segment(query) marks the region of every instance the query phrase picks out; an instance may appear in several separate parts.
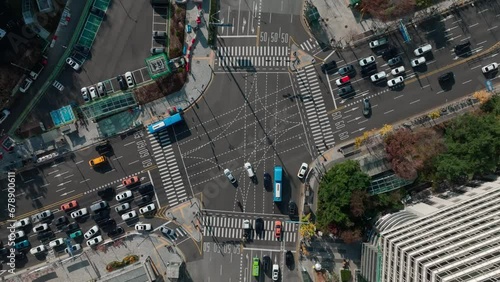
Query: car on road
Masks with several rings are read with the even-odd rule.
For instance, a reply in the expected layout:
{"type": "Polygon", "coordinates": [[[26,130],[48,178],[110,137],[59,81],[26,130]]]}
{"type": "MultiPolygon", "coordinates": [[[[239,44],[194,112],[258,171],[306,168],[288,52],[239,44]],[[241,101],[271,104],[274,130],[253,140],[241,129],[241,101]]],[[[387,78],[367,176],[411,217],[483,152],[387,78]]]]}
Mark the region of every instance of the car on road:
{"type": "Polygon", "coordinates": [[[136,202],[137,206],[141,207],[146,205],[150,203],[152,200],[152,199],[151,195],[145,195],[140,198],[141,199],[136,200],[136,202]]]}
{"type": "Polygon", "coordinates": [[[355,69],[353,65],[347,65],[338,69],[338,74],[342,76],[347,75],[351,76],[355,71],[355,69]]]}
{"type": "Polygon", "coordinates": [[[364,116],[368,116],[370,114],[371,110],[371,106],[370,102],[368,98],[364,98],[366,99],[363,99],[363,114],[364,116]]]}
{"type": "Polygon", "coordinates": [[[135,185],[139,183],[139,178],[138,176],[134,176],[129,178],[128,178],[122,181],[123,186],[127,187],[135,185]]]}
{"type": "Polygon", "coordinates": [[[333,71],[337,66],[336,62],[333,59],[331,62],[325,63],[321,65],[321,70],[323,73],[327,73],[329,74],[333,73],[333,71]]]}
{"type": "Polygon", "coordinates": [[[99,231],[99,227],[96,225],[92,226],[84,235],[84,238],[88,240],[89,239],[95,236],[99,231]]]}
{"type": "Polygon", "coordinates": [[[70,57],[69,57],[67,58],[66,59],[66,63],[70,66],[76,71],[78,71],[80,69],[80,65],[74,61],[74,59],[70,57]]]}
{"type": "Polygon", "coordinates": [[[421,56],[426,53],[431,51],[432,50],[432,46],[430,44],[426,44],[419,47],[414,50],[414,55],[418,57],[419,56],[421,56]]]}
{"type": "Polygon", "coordinates": [[[30,249],[30,253],[33,255],[36,255],[46,251],[47,250],[45,246],[46,245],[41,245],[34,247],[30,249]]]}
{"type": "Polygon", "coordinates": [[[227,177],[230,182],[234,184],[235,182],[236,184],[236,179],[234,177],[232,173],[229,169],[226,168],[224,171],[224,175],[227,177]]]}
{"type": "Polygon", "coordinates": [[[291,266],[294,264],[294,258],[293,253],[289,250],[287,251],[286,252],[285,258],[286,264],[286,265],[290,267],[291,266]]]}
{"type": "Polygon", "coordinates": [[[69,222],[68,218],[66,216],[62,216],[58,218],[57,218],[55,222],[56,227],[61,228],[65,225],[67,225],[69,222]]]}
{"type": "Polygon", "coordinates": [[[105,86],[103,82],[99,82],[97,85],[97,91],[100,97],[102,97],[106,95],[106,90],[105,86]]]}
{"type": "Polygon", "coordinates": [[[133,76],[131,72],[127,72],[123,75],[125,75],[125,77],[128,88],[131,88],[135,86],[135,82],[133,76]]]}
{"type": "Polygon", "coordinates": [[[115,207],[115,211],[118,213],[124,212],[125,211],[131,208],[130,204],[128,203],[122,203],[115,207]]]}
{"type": "Polygon", "coordinates": [[[121,90],[126,90],[127,88],[127,82],[126,84],[125,79],[122,75],[118,75],[116,78],[116,79],[118,82],[121,90]]]}
{"type": "Polygon", "coordinates": [[[270,174],[266,172],[265,172],[263,177],[264,179],[264,188],[267,189],[271,189],[272,187],[272,179],[270,174]]]}
{"type": "Polygon", "coordinates": [[[62,245],[65,244],[64,239],[62,238],[58,238],[49,242],[49,246],[52,248],[54,248],[62,245]]]}
{"type": "Polygon", "coordinates": [[[289,216],[295,216],[297,213],[297,206],[295,202],[294,201],[290,201],[288,205],[288,208],[289,216]]]}
{"type": "Polygon", "coordinates": [[[384,71],[380,71],[382,72],[379,72],[375,74],[370,77],[371,81],[375,83],[376,82],[378,82],[386,78],[387,76],[385,72],[384,71]]]}
{"type": "Polygon", "coordinates": [[[105,201],[100,201],[96,203],[91,205],[90,208],[91,211],[95,213],[96,213],[101,210],[109,208],[109,204],[105,201]]]}
{"type": "Polygon", "coordinates": [[[10,115],[10,111],[7,109],[2,109],[2,111],[0,113],[0,124],[4,122],[2,121],[6,121],[4,120],[10,115]]]}
{"type": "Polygon", "coordinates": [[[353,85],[348,85],[343,87],[339,89],[338,90],[338,94],[341,96],[349,93],[354,92],[354,90],[352,86],[353,85]]]}
{"type": "Polygon", "coordinates": [[[20,230],[14,233],[14,235],[15,239],[17,240],[24,237],[26,235],[24,231],[20,230]]]}
{"type": "Polygon", "coordinates": [[[117,195],[115,196],[117,197],[115,197],[117,201],[121,202],[129,199],[132,198],[133,194],[131,191],[126,191],[121,193],[117,195]]]}
{"type": "Polygon", "coordinates": [[[448,72],[443,74],[438,77],[438,82],[444,84],[442,83],[446,83],[452,81],[454,79],[454,75],[453,72],[448,72]]]}
{"type": "Polygon", "coordinates": [[[50,210],[46,210],[34,215],[33,218],[36,221],[42,221],[48,219],[52,216],[52,212],[50,210]]]}
{"type": "Polygon", "coordinates": [[[152,204],[149,204],[145,206],[140,208],[139,210],[139,214],[144,214],[149,213],[155,210],[156,208],[154,203],[150,203],[152,204]]]}
{"type": "Polygon", "coordinates": [[[87,240],[86,244],[90,247],[95,245],[103,241],[103,239],[101,235],[98,236],[91,239],[87,240]]]}
{"type": "Polygon", "coordinates": [[[420,57],[416,58],[412,60],[411,61],[411,66],[413,67],[417,67],[426,63],[426,59],[423,57],[420,57]]]}
{"type": "Polygon", "coordinates": [[[257,218],[255,221],[255,230],[256,234],[261,234],[264,230],[264,220],[261,218],[257,218]]]}
{"type": "Polygon", "coordinates": [[[350,82],[350,80],[349,76],[343,76],[336,80],[336,84],[337,86],[341,86],[345,84],[350,82]]]}
{"type": "Polygon", "coordinates": [[[400,66],[391,70],[391,74],[394,76],[398,76],[404,73],[405,73],[405,69],[404,66],[400,66]]]}
{"type": "Polygon", "coordinates": [[[126,221],[134,218],[137,217],[137,213],[133,210],[132,211],[125,213],[121,215],[122,220],[126,221]]]}
{"type": "Polygon", "coordinates": [[[386,38],[379,38],[379,39],[372,41],[369,43],[369,47],[373,49],[379,47],[388,43],[388,39],[386,38]]]}
{"type": "Polygon", "coordinates": [[[282,230],[282,225],[281,221],[275,221],[275,238],[279,240],[281,238],[282,230]]]}
{"type": "Polygon", "coordinates": [[[163,226],[161,227],[160,228],[160,232],[164,234],[167,237],[173,240],[175,240],[176,236],[176,234],[174,230],[164,226],[163,226]]]}
{"type": "Polygon", "coordinates": [[[251,164],[252,163],[246,162],[244,165],[244,169],[245,169],[249,177],[249,178],[253,178],[255,176],[253,168],[251,164]]]}
{"type": "Polygon", "coordinates": [[[121,227],[117,227],[117,228],[113,230],[108,232],[107,235],[110,237],[115,237],[120,235],[124,233],[124,229],[121,227]]]}
{"type": "Polygon", "coordinates": [[[135,225],[135,230],[140,231],[151,231],[152,229],[152,225],[148,223],[147,224],[143,223],[139,223],[135,225]]]}
{"type": "Polygon", "coordinates": [[[272,279],[273,281],[277,281],[279,277],[279,265],[277,264],[273,264],[272,269],[272,279]]]}
{"type": "Polygon", "coordinates": [[[308,169],[308,164],[306,163],[302,163],[297,174],[297,176],[299,179],[303,179],[306,174],[306,173],[308,169]]]}
{"type": "Polygon", "coordinates": [[[495,62],[490,64],[489,64],[485,66],[481,69],[484,75],[485,74],[486,74],[498,69],[499,64],[495,62]]]}
{"type": "Polygon", "coordinates": [[[372,64],[375,63],[375,57],[373,56],[368,56],[370,57],[363,58],[360,60],[359,61],[359,65],[362,67],[364,67],[372,64]]]}
{"type": "Polygon", "coordinates": [[[71,218],[75,219],[88,215],[88,213],[87,208],[84,208],[80,209],[76,211],[75,211],[70,214],[71,218]]]}
{"type": "Polygon", "coordinates": [[[271,257],[270,259],[269,255],[264,255],[262,259],[263,266],[263,270],[266,274],[267,273],[270,267],[271,263],[271,257]]]}
{"type": "Polygon", "coordinates": [[[109,187],[103,190],[99,190],[97,193],[99,197],[104,198],[109,198],[115,195],[115,191],[113,187],[109,187]]]}
{"type": "Polygon", "coordinates": [[[401,76],[399,76],[395,78],[388,81],[387,83],[389,87],[393,87],[403,83],[404,82],[404,78],[401,76]]]}
{"type": "Polygon", "coordinates": [[[29,88],[33,82],[33,80],[29,78],[26,78],[21,85],[19,89],[19,90],[21,93],[25,93],[29,88]]]}
{"type": "Polygon", "coordinates": [[[71,246],[71,250],[70,252],[70,248],[65,248],[65,252],[69,254],[72,252],[73,253],[78,252],[76,251],[81,250],[81,245],[77,243],[78,244],[72,244],[71,246]]]}
{"type": "Polygon", "coordinates": [[[28,218],[24,218],[20,220],[15,222],[14,225],[15,228],[18,229],[23,228],[31,224],[31,220],[28,216],[28,218]]]}
{"type": "Polygon", "coordinates": [[[398,56],[394,57],[388,60],[388,64],[390,68],[391,67],[398,65],[402,63],[402,58],[401,56],[398,56]]]}
{"type": "Polygon", "coordinates": [[[76,200],[72,200],[74,201],[71,201],[62,205],[61,206],[60,208],[61,210],[66,212],[67,211],[74,209],[78,207],[78,202],[76,200]]]}
{"type": "Polygon", "coordinates": [[[92,86],[93,87],[89,87],[89,91],[91,99],[93,99],[94,100],[99,98],[98,94],[97,93],[96,88],[92,86]]]}

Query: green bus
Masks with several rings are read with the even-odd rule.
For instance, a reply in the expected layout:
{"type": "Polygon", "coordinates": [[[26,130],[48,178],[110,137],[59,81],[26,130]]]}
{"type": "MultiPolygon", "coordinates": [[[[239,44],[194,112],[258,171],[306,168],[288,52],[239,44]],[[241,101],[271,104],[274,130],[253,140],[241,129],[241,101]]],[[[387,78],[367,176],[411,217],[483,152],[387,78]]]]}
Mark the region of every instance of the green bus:
{"type": "Polygon", "coordinates": [[[260,262],[258,257],[254,257],[256,258],[253,258],[253,268],[252,273],[254,277],[258,277],[260,273],[260,262]]]}

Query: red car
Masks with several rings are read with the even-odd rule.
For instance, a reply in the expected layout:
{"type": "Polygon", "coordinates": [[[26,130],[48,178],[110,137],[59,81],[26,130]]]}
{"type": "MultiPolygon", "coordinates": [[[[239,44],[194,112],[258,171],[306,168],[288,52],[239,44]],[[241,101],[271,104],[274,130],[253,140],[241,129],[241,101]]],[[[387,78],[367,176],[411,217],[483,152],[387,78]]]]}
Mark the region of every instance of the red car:
{"type": "Polygon", "coordinates": [[[139,182],[139,178],[136,176],[132,176],[134,177],[131,177],[127,179],[123,180],[122,184],[127,187],[127,186],[131,186],[137,184],[139,182]]]}
{"type": "Polygon", "coordinates": [[[345,76],[343,77],[342,77],[336,80],[336,85],[339,86],[343,85],[349,82],[350,80],[349,76],[345,76]]]}
{"type": "Polygon", "coordinates": [[[60,207],[62,211],[66,211],[71,210],[77,207],[78,207],[78,202],[75,200],[71,201],[71,202],[61,205],[61,207],[60,207]]]}
{"type": "Polygon", "coordinates": [[[282,232],[282,225],[281,221],[275,221],[275,238],[279,240],[281,236],[282,232]]]}

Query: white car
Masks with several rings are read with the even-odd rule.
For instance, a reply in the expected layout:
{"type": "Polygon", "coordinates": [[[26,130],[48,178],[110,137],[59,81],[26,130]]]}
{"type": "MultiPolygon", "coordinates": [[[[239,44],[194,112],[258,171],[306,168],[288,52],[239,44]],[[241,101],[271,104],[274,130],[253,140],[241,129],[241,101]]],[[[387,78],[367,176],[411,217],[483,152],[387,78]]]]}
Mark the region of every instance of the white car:
{"type": "Polygon", "coordinates": [[[255,176],[252,165],[248,162],[244,164],[244,167],[247,172],[248,176],[251,178],[253,178],[255,176]]]}
{"type": "Polygon", "coordinates": [[[33,255],[39,254],[39,253],[47,251],[46,250],[46,249],[45,245],[40,245],[36,247],[30,249],[30,253],[33,255]]]}
{"type": "Polygon", "coordinates": [[[50,217],[51,215],[52,217],[52,212],[50,210],[46,210],[44,211],[34,215],[33,218],[36,221],[44,220],[50,217]]]}
{"type": "Polygon", "coordinates": [[[115,196],[117,197],[115,197],[117,201],[123,201],[128,199],[132,197],[133,195],[131,191],[126,191],[121,193],[117,195],[115,196]]]}
{"type": "Polygon", "coordinates": [[[308,164],[306,163],[302,163],[297,175],[299,179],[303,179],[308,169],[308,164]]]}
{"type": "Polygon", "coordinates": [[[84,235],[84,238],[88,240],[89,239],[95,236],[99,231],[99,229],[97,225],[95,225],[89,229],[84,235]]]}
{"type": "Polygon", "coordinates": [[[133,77],[131,72],[127,72],[123,75],[125,75],[126,83],[127,81],[127,86],[130,88],[135,86],[134,78],[133,77]]]}
{"type": "Polygon", "coordinates": [[[24,231],[20,230],[21,231],[18,231],[14,233],[15,239],[17,239],[22,238],[26,235],[24,231]]]}
{"type": "Polygon", "coordinates": [[[174,240],[176,239],[176,234],[174,230],[167,227],[162,226],[161,228],[160,226],[160,231],[166,236],[171,239],[174,240]]]}
{"type": "Polygon", "coordinates": [[[90,247],[95,245],[103,241],[103,239],[101,235],[98,236],[91,239],[87,240],[86,244],[90,247]]]}
{"type": "Polygon", "coordinates": [[[277,281],[279,276],[279,265],[277,264],[273,264],[272,269],[272,279],[273,281],[277,281]]]}
{"type": "Polygon", "coordinates": [[[6,109],[3,109],[0,113],[0,124],[10,115],[10,111],[6,109]]]}
{"type": "Polygon", "coordinates": [[[50,241],[49,245],[51,248],[55,248],[56,247],[64,244],[65,243],[63,238],[58,238],[52,241],[50,241]]]}
{"type": "Polygon", "coordinates": [[[497,69],[498,69],[499,64],[495,62],[493,63],[492,63],[482,68],[482,72],[485,74],[497,69]]]}
{"type": "Polygon", "coordinates": [[[424,45],[423,45],[414,50],[415,57],[416,56],[421,56],[426,53],[431,51],[432,50],[432,46],[430,44],[426,44],[424,45]]]}
{"type": "Polygon", "coordinates": [[[148,224],[139,223],[135,225],[135,230],[140,231],[151,231],[152,229],[152,225],[148,223],[148,224]]]}
{"type": "Polygon", "coordinates": [[[389,87],[393,87],[404,82],[404,78],[401,76],[399,76],[395,78],[388,81],[387,83],[389,87]]]}
{"type": "Polygon", "coordinates": [[[424,57],[420,57],[413,59],[411,62],[412,67],[416,67],[421,65],[424,64],[425,64],[426,60],[424,57]]]}
{"type": "MultiPolygon", "coordinates": [[[[81,250],[81,245],[79,244],[72,244],[71,246],[71,250],[73,253],[79,250],[81,250]]],[[[69,254],[70,253],[70,249],[69,248],[65,248],[65,252],[69,254]]]]}
{"type": "Polygon", "coordinates": [[[139,209],[139,213],[142,215],[143,214],[148,213],[155,210],[155,208],[156,208],[154,203],[150,203],[152,204],[149,204],[139,209]]]}
{"type": "Polygon", "coordinates": [[[92,86],[92,87],[89,88],[90,96],[93,98],[91,99],[95,99],[99,97],[97,93],[96,88],[92,86]]]}
{"type": "Polygon", "coordinates": [[[375,58],[374,56],[370,56],[365,58],[364,58],[359,61],[359,65],[362,67],[364,67],[375,62],[375,58]]]}
{"type": "Polygon", "coordinates": [[[80,69],[80,65],[74,61],[71,57],[69,57],[66,59],[66,63],[71,66],[74,70],[78,71],[80,69]]]}
{"type": "Polygon", "coordinates": [[[88,89],[87,87],[83,87],[82,89],[81,87],[81,94],[85,102],[86,102],[90,101],[90,97],[89,94],[88,89]]]}
{"type": "Polygon", "coordinates": [[[398,67],[392,70],[391,73],[394,76],[398,76],[405,72],[405,70],[404,66],[399,66],[401,67],[398,67]]]}
{"type": "Polygon", "coordinates": [[[232,173],[229,169],[225,169],[224,172],[225,175],[231,183],[235,183],[236,181],[236,180],[232,174],[232,173]]]}
{"type": "Polygon", "coordinates": [[[132,211],[126,213],[121,216],[122,218],[122,220],[126,221],[134,218],[137,217],[137,213],[136,212],[132,210],[132,211]]]}
{"type": "Polygon", "coordinates": [[[380,71],[382,72],[379,72],[371,76],[370,78],[372,82],[376,82],[386,78],[387,76],[385,72],[384,71],[380,71]]]}
{"type": "Polygon", "coordinates": [[[17,229],[22,228],[30,224],[31,224],[31,222],[30,218],[24,218],[20,220],[15,222],[14,225],[15,228],[17,229]]]}
{"type": "Polygon", "coordinates": [[[87,208],[84,208],[80,209],[71,213],[70,216],[74,219],[79,218],[88,214],[87,208]]]}
{"type": "Polygon", "coordinates": [[[30,87],[33,82],[33,80],[29,78],[26,78],[21,85],[19,89],[19,90],[21,93],[25,93],[29,87],[30,87]]]}
{"type": "Polygon", "coordinates": [[[121,204],[115,207],[115,211],[118,213],[125,211],[129,209],[130,209],[130,204],[128,203],[125,203],[121,204]]]}

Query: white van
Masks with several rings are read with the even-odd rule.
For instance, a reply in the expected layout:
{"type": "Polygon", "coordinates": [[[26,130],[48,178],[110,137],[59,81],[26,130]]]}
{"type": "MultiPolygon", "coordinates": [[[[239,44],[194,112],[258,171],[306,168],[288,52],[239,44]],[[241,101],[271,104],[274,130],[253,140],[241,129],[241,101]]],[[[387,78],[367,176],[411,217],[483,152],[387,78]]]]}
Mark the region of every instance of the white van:
{"type": "Polygon", "coordinates": [[[248,162],[244,164],[244,167],[247,172],[247,173],[250,178],[254,178],[255,175],[251,164],[248,162]]]}

